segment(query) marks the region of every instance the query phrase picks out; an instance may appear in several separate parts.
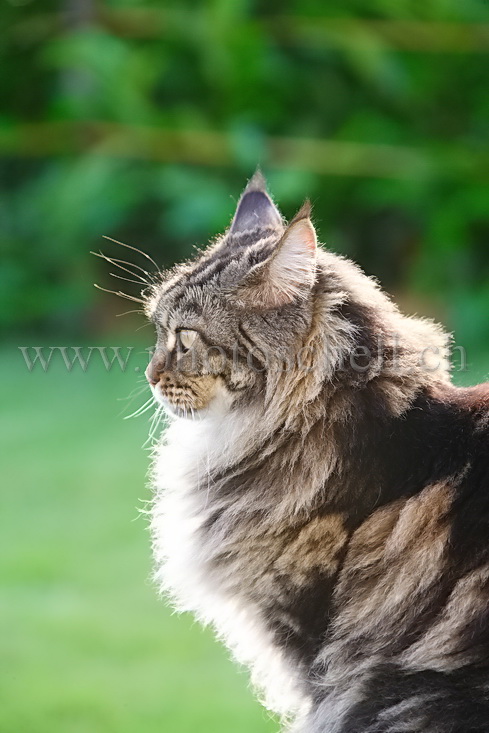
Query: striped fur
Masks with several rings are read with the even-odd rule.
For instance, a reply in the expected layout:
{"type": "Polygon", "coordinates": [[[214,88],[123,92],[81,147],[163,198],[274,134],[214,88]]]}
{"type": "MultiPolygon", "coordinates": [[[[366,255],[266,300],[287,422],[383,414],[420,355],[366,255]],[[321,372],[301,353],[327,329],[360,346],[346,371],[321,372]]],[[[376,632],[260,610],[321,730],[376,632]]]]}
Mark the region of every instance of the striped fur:
{"type": "Polygon", "coordinates": [[[489,541],[488,441],[489,391],[483,387],[464,390],[452,387],[447,364],[448,338],[435,323],[403,316],[376,284],[349,261],[316,247],[307,206],[287,228],[265,189],[262,177],[255,176],[243,194],[230,230],[199,257],[163,276],[147,297],[147,311],[158,332],[157,350],[147,373],[156,395],[173,415],[165,438],[156,451],[153,474],[155,489],[152,523],[157,581],[179,609],[192,610],[203,623],[211,624],[239,661],[247,665],[266,705],[283,716],[285,727],[299,733],[486,733],[489,729],[489,541]],[[191,350],[182,347],[180,329],[197,332],[191,350]]]}

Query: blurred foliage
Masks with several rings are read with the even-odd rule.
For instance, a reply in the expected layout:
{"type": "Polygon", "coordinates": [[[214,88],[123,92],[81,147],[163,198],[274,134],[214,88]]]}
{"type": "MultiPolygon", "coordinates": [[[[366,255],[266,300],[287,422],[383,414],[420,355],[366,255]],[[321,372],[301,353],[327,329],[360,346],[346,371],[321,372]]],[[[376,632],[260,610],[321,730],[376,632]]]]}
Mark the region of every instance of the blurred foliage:
{"type": "Polygon", "coordinates": [[[103,233],[147,250],[163,267],[189,255],[193,243],[202,243],[229,223],[236,197],[259,162],[286,216],[291,216],[306,196],[311,197],[322,242],[353,257],[394,292],[413,292],[448,304],[451,326],[470,326],[474,339],[483,335],[489,291],[487,118],[489,114],[489,3],[485,0],[361,0],[321,2],[317,0],[208,0],[204,1],[66,0],[60,4],[47,0],[7,0],[0,5],[3,101],[0,115],[1,195],[0,324],[4,330],[32,329],[84,331],[93,325],[93,316],[108,304],[91,287],[95,278],[110,288],[106,266],[88,255],[90,248],[123,257],[115,246],[100,239],[103,233]]]}

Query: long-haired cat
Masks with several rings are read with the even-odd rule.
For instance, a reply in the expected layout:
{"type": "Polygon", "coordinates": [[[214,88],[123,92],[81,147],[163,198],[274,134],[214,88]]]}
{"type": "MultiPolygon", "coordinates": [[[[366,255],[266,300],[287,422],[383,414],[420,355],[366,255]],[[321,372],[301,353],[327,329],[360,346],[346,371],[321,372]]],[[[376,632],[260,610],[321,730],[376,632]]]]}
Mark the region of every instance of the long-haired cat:
{"type": "Polygon", "coordinates": [[[158,581],[180,609],[193,611],[202,622],[212,625],[240,662],[247,664],[267,706],[283,716],[285,725],[300,733],[489,733],[489,391],[484,388],[458,389],[450,384],[447,335],[432,322],[404,316],[375,283],[350,261],[318,247],[307,203],[287,226],[265,189],[264,179],[256,173],[243,193],[229,230],[197,258],[164,275],[147,295],[146,309],[157,330],[157,349],[146,373],[155,395],[172,416],[163,443],[157,448],[153,472],[156,494],[151,519],[158,581]]]}

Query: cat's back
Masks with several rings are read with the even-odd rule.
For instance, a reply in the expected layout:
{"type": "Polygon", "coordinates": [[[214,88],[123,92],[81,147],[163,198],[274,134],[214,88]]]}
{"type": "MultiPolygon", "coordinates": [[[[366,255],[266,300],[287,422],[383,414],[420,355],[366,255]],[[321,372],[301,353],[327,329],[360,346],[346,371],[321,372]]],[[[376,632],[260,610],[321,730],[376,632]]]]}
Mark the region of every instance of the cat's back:
{"type": "Polygon", "coordinates": [[[405,451],[410,442],[414,447],[402,469],[403,473],[423,478],[423,484],[406,496],[399,496],[374,509],[350,536],[334,596],[336,614],[328,640],[317,660],[315,674],[323,676],[324,697],[306,730],[318,733],[329,730],[339,733],[389,733],[402,730],[431,733],[452,730],[462,733],[486,733],[489,727],[489,510],[489,382],[474,387],[458,388],[448,385],[419,398],[409,413],[401,418],[405,451]]]}

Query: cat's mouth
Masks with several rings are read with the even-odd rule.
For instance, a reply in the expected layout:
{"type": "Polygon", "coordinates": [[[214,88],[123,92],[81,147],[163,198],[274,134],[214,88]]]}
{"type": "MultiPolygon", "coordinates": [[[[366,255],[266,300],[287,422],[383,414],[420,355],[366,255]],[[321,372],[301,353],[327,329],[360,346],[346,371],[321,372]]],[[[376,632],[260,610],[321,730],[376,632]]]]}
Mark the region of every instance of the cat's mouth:
{"type": "Polygon", "coordinates": [[[169,415],[176,417],[188,419],[200,419],[207,413],[207,406],[191,399],[184,389],[177,391],[173,390],[171,395],[165,393],[160,384],[150,386],[155,400],[158,404],[162,406],[169,415]]]}
{"type": "Polygon", "coordinates": [[[201,418],[202,410],[196,410],[188,406],[177,404],[170,402],[167,398],[162,397],[160,401],[167,413],[173,416],[186,419],[194,419],[201,418]]]}
{"type": "Polygon", "coordinates": [[[200,419],[207,414],[219,391],[219,379],[213,375],[192,375],[167,371],[159,371],[155,374],[151,372],[151,368],[149,366],[146,375],[155,400],[170,415],[188,419],[200,419]]]}

